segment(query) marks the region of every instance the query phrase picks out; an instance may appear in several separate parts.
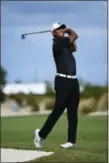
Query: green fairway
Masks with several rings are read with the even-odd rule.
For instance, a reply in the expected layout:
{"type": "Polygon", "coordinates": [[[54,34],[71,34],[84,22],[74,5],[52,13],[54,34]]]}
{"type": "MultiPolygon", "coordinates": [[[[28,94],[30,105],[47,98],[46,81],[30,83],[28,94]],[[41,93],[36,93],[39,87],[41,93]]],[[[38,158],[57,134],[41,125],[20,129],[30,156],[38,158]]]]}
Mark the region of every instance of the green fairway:
{"type": "MultiPolygon", "coordinates": [[[[68,149],[62,149],[60,148],[60,144],[65,142],[67,138],[67,123],[66,114],[64,114],[59,120],[55,126],[52,131],[44,142],[44,146],[40,149],[46,151],[51,151],[55,152],[55,154],[50,156],[41,158],[37,160],[33,160],[36,162],[107,162],[107,117],[105,116],[94,116],[96,117],[83,116],[79,117],[78,130],[77,143],[75,147],[76,148],[68,149]]],[[[9,148],[26,149],[35,149],[33,142],[34,136],[34,130],[41,127],[45,121],[47,117],[47,115],[43,115],[39,116],[17,117],[1,118],[1,147],[9,148]]]]}

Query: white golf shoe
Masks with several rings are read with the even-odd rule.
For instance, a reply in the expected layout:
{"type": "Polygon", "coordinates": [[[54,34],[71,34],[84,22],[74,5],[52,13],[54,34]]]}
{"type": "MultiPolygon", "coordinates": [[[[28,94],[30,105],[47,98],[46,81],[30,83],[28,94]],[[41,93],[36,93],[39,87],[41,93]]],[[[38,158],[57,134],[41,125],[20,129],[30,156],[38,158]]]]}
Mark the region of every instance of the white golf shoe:
{"type": "Polygon", "coordinates": [[[41,148],[42,143],[42,139],[39,135],[39,133],[40,129],[36,129],[35,132],[35,137],[34,141],[35,147],[40,148],[41,148]]]}
{"type": "Polygon", "coordinates": [[[68,142],[64,144],[59,145],[63,148],[70,148],[74,146],[74,144],[70,142],[68,142]]]}

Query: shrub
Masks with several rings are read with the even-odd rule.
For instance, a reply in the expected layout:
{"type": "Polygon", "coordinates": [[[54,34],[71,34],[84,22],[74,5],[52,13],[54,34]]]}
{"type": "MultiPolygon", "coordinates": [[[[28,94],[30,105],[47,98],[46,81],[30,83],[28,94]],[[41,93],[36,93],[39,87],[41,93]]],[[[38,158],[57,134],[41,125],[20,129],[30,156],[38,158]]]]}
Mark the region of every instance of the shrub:
{"type": "Polygon", "coordinates": [[[79,113],[82,114],[88,114],[88,113],[96,111],[97,101],[97,100],[92,97],[92,98],[87,99],[83,100],[80,101],[79,108],[79,113]]]}
{"type": "Polygon", "coordinates": [[[80,112],[80,114],[86,115],[87,114],[95,111],[96,110],[87,106],[84,106],[80,112]]]}
{"type": "Polygon", "coordinates": [[[30,95],[28,95],[26,99],[27,105],[31,105],[34,101],[34,96],[30,95]]]}
{"type": "Polygon", "coordinates": [[[55,100],[53,99],[49,99],[45,101],[45,109],[48,110],[53,110],[55,106],[55,100]]]}
{"type": "Polygon", "coordinates": [[[32,111],[39,111],[39,106],[37,102],[35,100],[31,105],[32,111]]]}
{"type": "Polygon", "coordinates": [[[102,94],[106,92],[107,92],[107,87],[105,86],[96,86],[90,85],[86,85],[83,92],[81,94],[81,98],[86,98],[93,97],[98,100],[99,100],[102,94]]]}
{"type": "Polygon", "coordinates": [[[100,111],[106,111],[108,108],[108,94],[106,93],[102,95],[97,105],[97,110],[100,111]]]}
{"type": "Polygon", "coordinates": [[[6,102],[5,101],[5,95],[1,90],[0,92],[0,103],[6,102]]]}
{"type": "Polygon", "coordinates": [[[29,105],[32,109],[32,111],[39,111],[39,106],[37,98],[33,95],[28,95],[26,101],[27,99],[27,105],[29,105]]]}
{"type": "Polygon", "coordinates": [[[23,103],[24,95],[21,93],[17,94],[10,94],[9,97],[10,99],[14,100],[21,106],[23,106],[23,103]]]}

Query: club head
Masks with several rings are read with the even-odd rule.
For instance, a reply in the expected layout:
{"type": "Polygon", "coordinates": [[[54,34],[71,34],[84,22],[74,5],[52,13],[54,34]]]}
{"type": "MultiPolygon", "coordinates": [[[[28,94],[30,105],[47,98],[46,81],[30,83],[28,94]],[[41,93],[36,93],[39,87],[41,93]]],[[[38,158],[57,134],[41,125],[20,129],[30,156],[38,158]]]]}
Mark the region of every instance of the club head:
{"type": "Polygon", "coordinates": [[[25,39],[25,35],[23,33],[21,36],[21,39],[25,39]]]}

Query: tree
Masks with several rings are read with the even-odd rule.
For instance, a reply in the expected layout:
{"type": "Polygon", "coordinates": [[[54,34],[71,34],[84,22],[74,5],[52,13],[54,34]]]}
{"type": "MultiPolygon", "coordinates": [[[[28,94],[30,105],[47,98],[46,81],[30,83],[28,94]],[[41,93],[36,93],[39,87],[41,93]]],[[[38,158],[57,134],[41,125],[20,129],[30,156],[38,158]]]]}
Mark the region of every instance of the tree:
{"type": "Polygon", "coordinates": [[[85,80],[80,77],[79,80],[80,87],[81,86],[85,87],[87,85],[92,85],[90,82],[85,80]]]}
{"type": "Polygon", "coordinates": [[[6,71],[3,67],[2,65],[0,68],[0,82],[1,88],[5,85],[7,81],[6,80],[7,72],[6,71]]]}
{"type": "Polygon", "coordinates": [[[22,80],[19,79],[14,82],[18,84],[22,83],[22,80]]]}
{"type": "Polygon", "coordinates": [[[46,87],[46,93],[49,95],[53,95],[54,93],[52,83],[49,81],[45,81],[46,87]]]}
{"type": "Polygon", "coordinates": [[[0,102],[4,102],[5,100],[5,96],[3,92],[3,88],[6,83],[6,79],[7,73],[5,69],[4,69],[2,65],[0,68],[0,102]]]}

